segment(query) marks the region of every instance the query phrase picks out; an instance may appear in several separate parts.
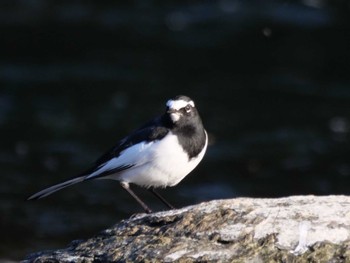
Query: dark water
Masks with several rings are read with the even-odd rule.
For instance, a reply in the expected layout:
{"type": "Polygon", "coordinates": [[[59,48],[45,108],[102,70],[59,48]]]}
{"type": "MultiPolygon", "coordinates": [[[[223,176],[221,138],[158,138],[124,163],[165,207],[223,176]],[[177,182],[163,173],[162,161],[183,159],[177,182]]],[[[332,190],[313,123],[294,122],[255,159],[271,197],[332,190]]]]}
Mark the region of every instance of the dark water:
{"type": "MultiPolygon", "coordinates": [[[[64,247],[73,239],[86,238],[141,210],[116,182],[100,181],[83,183],[36,202],[25,202],[28,196],[41,189],[77,174],[88,167],[102,153],[124,135],[152,117],[161,113],[168,98],[178,94],[187,94],[195,100],[210,136],[211,144],[204,160],[195,171],[176,187],[160,192],[178,207],[213,199],[243,196],[260,197],[274,197],[301,194],[350,194],[349,136],[350,122],[350,32],[349,7],[346,2],[308,1],[275,1],[255,2],[235,1],[203,2],[192,1],[182,4],[169,1],[138,1],[118,5],[112,1],[102,4],[62,1],[35,0],[1,3],[0,28],[1,32],[0,51],[0,121],[1,137],[0,158],[2,183],[0,187],[0,225],[3,238],[0,250],[0,260],[9,259],[17,260],[34,251],[64,247]]],[[[136,190],[155,211],[165,209],[146,190],[136,190]]]]}

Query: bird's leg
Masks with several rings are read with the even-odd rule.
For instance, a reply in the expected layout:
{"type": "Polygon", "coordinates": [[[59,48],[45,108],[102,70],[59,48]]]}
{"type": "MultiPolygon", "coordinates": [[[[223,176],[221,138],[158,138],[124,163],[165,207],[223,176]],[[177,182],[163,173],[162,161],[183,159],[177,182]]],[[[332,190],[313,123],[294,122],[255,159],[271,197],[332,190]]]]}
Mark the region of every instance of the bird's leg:
{"type": "Polygon", "coordinates": [[[126,182],[121,182],[120,184],[124,190],[125,189],[139,204],[140,204],[147,214],[148,213],[152,213],[152,210],[137,196],[130,188],[129,184],[126,182]]]}
{"type": "Polygon", "coordinates": [[[149,189],[150,191],[151,192],[168,207],[171,209],[175,209],[176,208],[172,205],[166,200],[157,192],[153,189],[155,188],[151,188],[149,189]]]}

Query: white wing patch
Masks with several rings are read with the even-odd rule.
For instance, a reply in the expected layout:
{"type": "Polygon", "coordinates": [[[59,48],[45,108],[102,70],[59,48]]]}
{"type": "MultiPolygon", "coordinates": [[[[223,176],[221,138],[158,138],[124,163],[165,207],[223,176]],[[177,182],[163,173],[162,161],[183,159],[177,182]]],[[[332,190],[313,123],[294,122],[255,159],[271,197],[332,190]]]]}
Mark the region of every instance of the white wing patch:
{"type": "Polygon", "coordinates": [[[108,171],[115,169],[119,167],[131,165],[136,166],[142,165],[150,160],[147,155],[142,152],[147,152],[147,149],[154,143],[152,142],[141,142],[130,147],[121,152],[119,156],[111,159],[105,163],[100,166],[96,171],[90,174],[87,178],[88,179],[97,176],[102,173],[108,171]]]}
{"type": "Polygon", "coordinates": [[[181,100],[168,100],[166,104],[166,106],[170,108],[170,109],[179,110],[182,108],[186,107],[188,105],[192,105],[190,106],[195,107],[195,105],[193,101],[192,100],[188,102],[189,101],[181,100]]]}

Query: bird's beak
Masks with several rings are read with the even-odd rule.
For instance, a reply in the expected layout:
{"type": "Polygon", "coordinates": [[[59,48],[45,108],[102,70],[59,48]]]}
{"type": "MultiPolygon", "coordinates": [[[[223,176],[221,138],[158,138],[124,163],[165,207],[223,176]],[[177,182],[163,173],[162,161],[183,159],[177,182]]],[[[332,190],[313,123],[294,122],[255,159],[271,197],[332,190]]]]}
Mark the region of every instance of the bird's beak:
{"type": "Polygon", "coordinates": [[[169,114],[174,114],[178,113],[178,111],[174,109],[168,109],[167,112],[169,114]]]}
{"type": "Polygon", "coordinates": [[[168,109],[167,112],[170,116],[171,119],[174,123],[180,119],[180,117],[181,113],[177,110],[173,109],[168,109]]]}

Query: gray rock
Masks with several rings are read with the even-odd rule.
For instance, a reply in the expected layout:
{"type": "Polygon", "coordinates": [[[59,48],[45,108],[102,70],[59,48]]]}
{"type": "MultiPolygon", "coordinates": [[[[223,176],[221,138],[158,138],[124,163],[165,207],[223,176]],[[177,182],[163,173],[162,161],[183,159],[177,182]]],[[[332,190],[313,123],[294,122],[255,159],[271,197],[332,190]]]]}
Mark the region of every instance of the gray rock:
{"type": "Polygon", "coordinates": [[[241,198],[226,200],[217,200],[176,210],[156,213],[148,215],[144,214],[137,215],[132,218],[124,220],[94,237],[83,241],[73,241],[68,248],[31,254],[24,262],[134,262],[265,262],[350,262],[350,197],[344,196],[295,196],[286,198],[272,199],[263,199],[241,198]]]}

